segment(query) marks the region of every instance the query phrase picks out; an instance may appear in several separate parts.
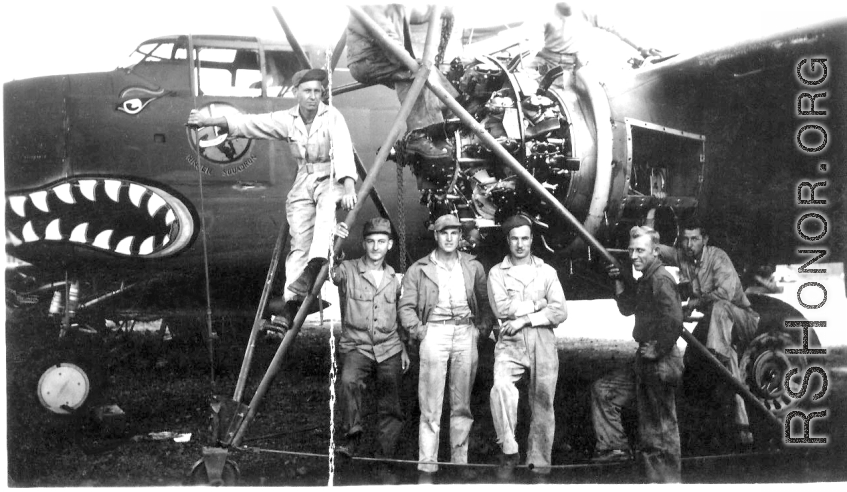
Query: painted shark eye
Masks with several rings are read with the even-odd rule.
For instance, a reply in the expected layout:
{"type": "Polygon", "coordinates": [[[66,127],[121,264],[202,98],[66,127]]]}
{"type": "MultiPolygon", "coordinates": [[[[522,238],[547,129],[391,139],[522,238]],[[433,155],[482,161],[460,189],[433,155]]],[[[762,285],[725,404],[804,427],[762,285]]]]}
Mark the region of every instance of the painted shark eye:
{"type": "Polygon", "coordinates": [[[159,258],[175,254],[187,247],[193,237],[195,229],[192,215],[186,203],[169,193],[154,186],[119,179],[91,177],[69,180],[24,194],[7,196],[7,238],[12,245],[44,241],[72,243],[127,257],[146,258],[159,258]]]}
{"type": "Polygon", "coordinates": [[[139,113],[153,99],[146,99],[134,98],[125,101],[119,105],[116,109],[126,113],[132,115],[139,113]]]}

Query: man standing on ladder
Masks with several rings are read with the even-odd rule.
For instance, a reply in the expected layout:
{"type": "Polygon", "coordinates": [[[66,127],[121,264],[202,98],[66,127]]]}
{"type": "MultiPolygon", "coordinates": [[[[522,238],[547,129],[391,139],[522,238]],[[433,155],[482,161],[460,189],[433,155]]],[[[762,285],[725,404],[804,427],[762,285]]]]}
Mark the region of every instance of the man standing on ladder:
{"type": "Polygon", "coordinates": [[[208,117],[194,109],[189,116],[187,125],[198,127],[217,126],[225,128],[231,137],[240,137],[281,140],[289,143],[298,168],[295,180],[287,197],[286,214],[289,225],[290,249],[285,266],[285,278],[284,307],[280,308],[271,300],[271,311],[281,315],[274,319],[274,328],[283,332],[288,329],[303,300],[313,286],[316,276],[327,260],[335,218],[336,205],[340,201],[344,210],[351,210],[357,202],[355,183],[357,174],[354,161],[352,142],[346,122],[338,110],[321,102],[328,83],[327,71],[320,69],[305,69],[296,73],[291,80],[298,105],[288,110],[262,114],[237,114],[219,117],[208,117]],[[334,162],[334,180],[329,180],[334,162]]]}

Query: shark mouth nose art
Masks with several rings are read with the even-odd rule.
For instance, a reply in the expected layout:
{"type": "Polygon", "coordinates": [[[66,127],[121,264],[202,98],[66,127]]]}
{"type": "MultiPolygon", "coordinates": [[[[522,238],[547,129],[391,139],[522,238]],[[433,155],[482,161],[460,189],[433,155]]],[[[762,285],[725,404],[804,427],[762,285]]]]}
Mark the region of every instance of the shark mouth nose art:
{"type": "Polygon", "coordinates": [[[7,194],[6,211],[7,240],[13,247],[28,243],[53,242],[84,246],[125,257],[138,258],[161,258],[176,254],[189,245],[195,233],[194,218],[185,201],[157,187],[124,179],[91,177],[68,179],[42,187],[37,190],[7,194]]]}

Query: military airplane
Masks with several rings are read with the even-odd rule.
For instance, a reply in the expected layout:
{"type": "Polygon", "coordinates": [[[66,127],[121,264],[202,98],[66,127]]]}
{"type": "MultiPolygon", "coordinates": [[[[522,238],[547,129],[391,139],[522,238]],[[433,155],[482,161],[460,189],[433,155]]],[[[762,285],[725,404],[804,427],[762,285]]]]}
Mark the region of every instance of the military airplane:
{"type": "MultiPolygon", "coordinates": [[[[839,19],[698,53],[654,59],[609,78],[587,68],[578,70],[571,84],[560,86],[553,75],[539,81],[523,67],[529,54],[516,45],[440,66],[459,93],[457,101],[531,176],[532,181],[504,165],[499,154],[457,117],[432,130],[433,136],[451,141],[454,155],[436,160],[408,158],[399,144],[393,156],[400,170],[385,168],[377,173],[375,190],[360,217],[385,214],[406,240],[390,262],[420,257],[433,247],[427,226],[442,213],[456,213],[465,225],[465,248],[489,262],[504,252],[499,226],[505,217],[520,212],[532,217],[538,232],[537,253],[557,265],[570,300],[611,296],[598,248],[621,252],[626,246],[626,230],[652,216],[663,238],[672,243],[682,219],[706,212],[712,217],[712,237],[741,262],[797,263],[796,183],[814,178],[799,162],[798,146],[827,145],[827,134],[797,137],[798,118],[798,92],[827,91],[831,96],[818,102],[810,95],[811,111],[826,106],[828,128],[843,128],[845,82],[838,74],[802,61],[827,58],[830,68],[846,61],[847,23],[839,19]],[[576,226],[556,210],[560,205],[578,220],[576,226]],[[800,85],[811,78],[822,83],[814,89],[800,85]]],[[[41,302],[46,312],[65,315],[64,331],[72,328],[71,313],[98,329],[110,308],[142,297],[142,293],[177,284],[184,294],[132,309],[171,313],[202,297],[202,284],[185,281],[207,275],[214,299],[235,304],[245,302],[226,287],[227,280],[267,266],[283,216],[284,200],[295,173],[287,143],[227,137],[214,128],[196,130],[183,125],[191,108],[213,115],[268,112],[292,107],[291,76],[306,64],[321,66],[330,58],[321,47],[244,36],[182,34],[152,38],[138,45],[130,62],[110,72],[49,76],[4,84],[6,219],[7,253],[32,266],[7,272],[7,306],[41,302]]],[[[363,179],[397,113],[396,97],[384,86],[365,87],[351,79],[342,56],[332,78],[331,99],[349,124],[363,179]]],[[[790,309],[752,295],[764,318],[760,331],[764,338],[746,358],[751,386],[766,404],[780,410],[787,402],[782,390],[772,388],[773,369],[786,370],[782,321],[790,309]]],[[[821,243],[836,260],[843,260],[843,229],[821,243]]],[[[832,130],[829,147],[819,156],[836,167],[843,144],[832,130]]],[[[843,218],[843,198],[828,192],[832,219],[843,218]]],[[[356,244],[344,245],[350,255],[359,254],[356,244]]]]}

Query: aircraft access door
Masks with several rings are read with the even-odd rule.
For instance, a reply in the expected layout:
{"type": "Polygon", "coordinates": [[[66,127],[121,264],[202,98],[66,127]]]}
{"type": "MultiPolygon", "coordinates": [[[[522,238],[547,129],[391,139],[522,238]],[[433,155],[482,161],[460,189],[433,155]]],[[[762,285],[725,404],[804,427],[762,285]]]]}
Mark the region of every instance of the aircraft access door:
{"type": "Polygon", "coordinates": [[[620,207],[621,213],[618,227],[625,230],[639,222],[651,212],[654,216],[656,229],[665,243],[671,244],[678,235],[679,222],[691,216],[698,206],[705,171],[705,136],[625,117],[627,167],[626,190],[620,207]]]}

